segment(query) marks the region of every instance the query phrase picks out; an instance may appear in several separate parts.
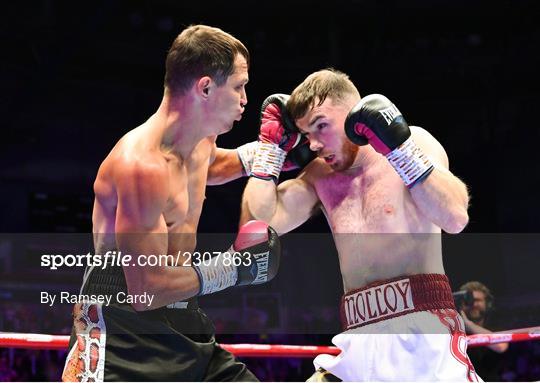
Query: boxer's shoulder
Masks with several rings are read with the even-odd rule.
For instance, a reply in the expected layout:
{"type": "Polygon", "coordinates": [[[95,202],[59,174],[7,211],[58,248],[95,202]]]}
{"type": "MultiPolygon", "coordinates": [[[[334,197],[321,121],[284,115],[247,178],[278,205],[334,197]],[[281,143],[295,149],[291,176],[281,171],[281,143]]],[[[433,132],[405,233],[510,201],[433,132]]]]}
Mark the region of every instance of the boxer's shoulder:
{"type": "Polygon", "coordinates": [[[301,178],[307,182],[313,185],[320,179],[328,175],[332,172],[332,169],[325,163],[324,159],[320,158],[316,158],[310,162],[300,173],[299,178],[301,178]]]}
{"type": "Polygon", "coordinates": [[[427,143],[436,144],[440,145],[440,144],[437,140],[429,131],[424,128],[417,126],[410,126],[411,134],[414,139],[416,143],[427,143]]]}
{"type": "Polygon", "coordinates": [[[124,148],[109,156],[103,163],[99,170],[98,177],[105,178],[111,181],[116,185],[130,185],[154,183],[162,183],[166,182],[169,174],[168,167],[168,162],[164,155],[157,150],[151,151],[139,150],[139,151],[124,147],[124,148]]]}
{"type": "Polygon", "coordinates": [[[418,138],[423,139],[429,138],[433,138],[433,137],[429,131],[424,128],[419,126],[415,126],[411,125],[412,126],[409,126],[411,133],[414,139],[418,138]]]}

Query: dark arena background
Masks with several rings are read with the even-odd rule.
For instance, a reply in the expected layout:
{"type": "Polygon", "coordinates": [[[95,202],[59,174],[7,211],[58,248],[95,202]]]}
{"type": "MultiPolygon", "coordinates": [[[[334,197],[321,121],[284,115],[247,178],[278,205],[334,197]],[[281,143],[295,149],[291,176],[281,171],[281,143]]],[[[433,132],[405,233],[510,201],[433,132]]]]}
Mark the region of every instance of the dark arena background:
{"type": "MultiPolygon", "coordinates": [[[[74,267],[52,271],[39,266],[38,253],[63,249],[58,243],[77,236],[90,236],[94,178],[101,162],[120,137],[146,120],[157,108],[162,98],[165,54],[175,37],[188,25],[201,23],[221,28],[243,41],[251,55],[247,110],[232,131],[218,138],[218,146],[231,149],[257,138],[260,104],[271,93],[289,93],[311,72],[331,66],[347,73],[363,95],[381,93],[393,100],[409,123],[429,130],[447,150],[451,171],[468,185],[471,197],[468,226],[460,235],[443,235],[444,266],[454,291],[467,281],[478,280],[488,286],[496,299],[489,315],[490,330],[497,331],[540,326],[540,250],[538,124],[540,49],[539,7],[537,1],[393,1],[335,0],[327,2],[301,1],[104,1],[80,2],[40,0],[4,3],[0,15],[1,47],[0,96],[0,332],[70,335],[72,304],[41,305],[39,291],[79,290],[83,269],[74,267]]],[[[339,299],[343,291],[338,262],[327,222],[321,213],[283,238],[284,251],[278,276],[268,285],[228,290],[198,300],[215,324],[218,342],[306,345],[331,345],[332,335],[339,332],[339,299]]],[[[4,347],[0,343],[0,381],[59,381],[68,349],[51,350],[4,347]]],[[[477,368],[502,381],[540,381],[540,341],[511,343],[505,354],[485,353],[477,368]]],[[[241,199],[246,177],[225,185],[208,187],[199,226],[200,236],[237,232],[241,199]]],[[[275,357],[242,359],[261,381],[305,381],[313,372],[312,358],[275,357]]],[[[282,174],[281,180],[296,176],[294,172],[282,174]]]]}

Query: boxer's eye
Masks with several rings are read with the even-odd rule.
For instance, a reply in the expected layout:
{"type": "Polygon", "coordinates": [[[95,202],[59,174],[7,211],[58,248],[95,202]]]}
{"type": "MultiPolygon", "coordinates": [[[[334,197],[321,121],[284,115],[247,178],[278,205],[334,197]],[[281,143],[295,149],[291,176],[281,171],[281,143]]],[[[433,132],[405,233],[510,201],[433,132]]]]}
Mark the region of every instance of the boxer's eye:
{"type": "Polygon", "coordinates": [[[325,123],[321,123],[317,125],[317,129],[320,130],[325,129],[323,128],[327,127],[327,124],[325,123]]]}

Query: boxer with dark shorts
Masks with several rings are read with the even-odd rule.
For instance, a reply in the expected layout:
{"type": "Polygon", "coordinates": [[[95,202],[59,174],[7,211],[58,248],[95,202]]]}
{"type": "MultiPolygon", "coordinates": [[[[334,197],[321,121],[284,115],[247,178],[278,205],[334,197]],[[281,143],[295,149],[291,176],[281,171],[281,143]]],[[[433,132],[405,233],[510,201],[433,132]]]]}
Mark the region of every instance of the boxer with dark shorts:
{"type": "Polygon", "coordinates": [[[331,380],[330,373],[345,381],[478,380],[467,355],[463,322],[455,309],[442,261],[441,230],[458,234],[468,223],[468,192],[465,184],[449,171],[448,157],[442,145],[425,129],[408,125],[397,107],[383,95],[372,95],[361,98],[357,88],[344,73],[328,68],[309,75],[284,101],[271,103],[267,108],[259,137],[259,147],[242,202],[242,220],[255,218],[265,221],[281,233],[289,232],[306,221],[320,208],[325,215],[335,240],[345,292],[342,303],[343,331],[332,340],[342,350],[339,356],[319,355],[313,363],[322,370],[310,380],[331,380]],[[295,141],[307,140],[311,149],[318,157],[307,165],[295,179],[277,183],[283,161],[295,141]],[[286,128],[294,123],[297,130],[286,128]]]}
{"type": "Polygon", "coordinates": [[[109,294],[113,300],[107,305],[87,300],[76,304],[73,311],[74,323],[69,353],[62,377],[64,381],[205,381],[236,380],[253,381],[257,378],[230,354],[215,343],[213,324],[197,306],[196,296],[213,293],[233,286],[265,283],[274,277],[278,270],[280,247],[277,233],[262,221],[252,221],[240,227],[238,236],[230,251],[219,253],[209,262],[194,262],[191,257],[196,247],[196,233],[207,186],[228,182],[248,173],[243,164],[249,163],[252,144],[243,145],[237,150],[219,149],[215,143],[217,135],[227,132],[241,119],[247,100],[245,87],[248,80],[249,52],[240,41],[219,29],[201,25],[187,27],[175,40],[167,54],[164,95],[158,110],[145,122],[122,137],[101,164],[94,185],[95,199],[92,216],[95,254],[105,254],[112,251],[133,257],[133,262],[121,266],[89,267],[86,271],[80,295],[109,294]],[[141,256],[179,254],[167,263],[148,266],[137,261],[141,256]],[[113,298],[128,295],[133,297],[152,296],[152,301],[134,300],[128,302],[113,298]]]}
{"type": "MultiPolygon", "coordinates": [[[[178,302],[149,311],[137,311],[129,304],[114,302],[108,305],[102,305],[98,303],[77,303],[73,309],[74,325],[72,336],[70,340],[70,352],[63,375],[64,381],[257,381],[256,377],[241,363],[216,343],[214,336],[214,327],[211,321],[199,307],[194,297],[183,302],[178,302]]],[[[91,273],[82,290],[81,294],[110,294],[114,296],[116,292],[126,292],[127,288],[121,267],[109,267],[105,272],[96,270],[91,273]]]]}

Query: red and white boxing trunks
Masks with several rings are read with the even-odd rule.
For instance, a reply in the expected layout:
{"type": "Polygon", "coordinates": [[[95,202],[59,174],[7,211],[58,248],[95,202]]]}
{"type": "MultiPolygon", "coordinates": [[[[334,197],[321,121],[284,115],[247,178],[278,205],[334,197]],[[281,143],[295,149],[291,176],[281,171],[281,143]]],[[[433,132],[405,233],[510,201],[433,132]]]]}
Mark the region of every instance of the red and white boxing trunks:
{"type": "Polygon", "coordinates": [[[342,352],[336,357],[324,354],[316,357],[314,363],[316,368],[323,368],[345,381],[438,381],[442,380],[461,381],[483,381],[476,374],[466,353],[467,343],[463,321],[455,308],[447,276],[440,274],[422,274],[401,277],[369,284],[361,289],[349,292],[342,297],[341,310],[344,332],[335,336],[332,341],[342,352]]]}

